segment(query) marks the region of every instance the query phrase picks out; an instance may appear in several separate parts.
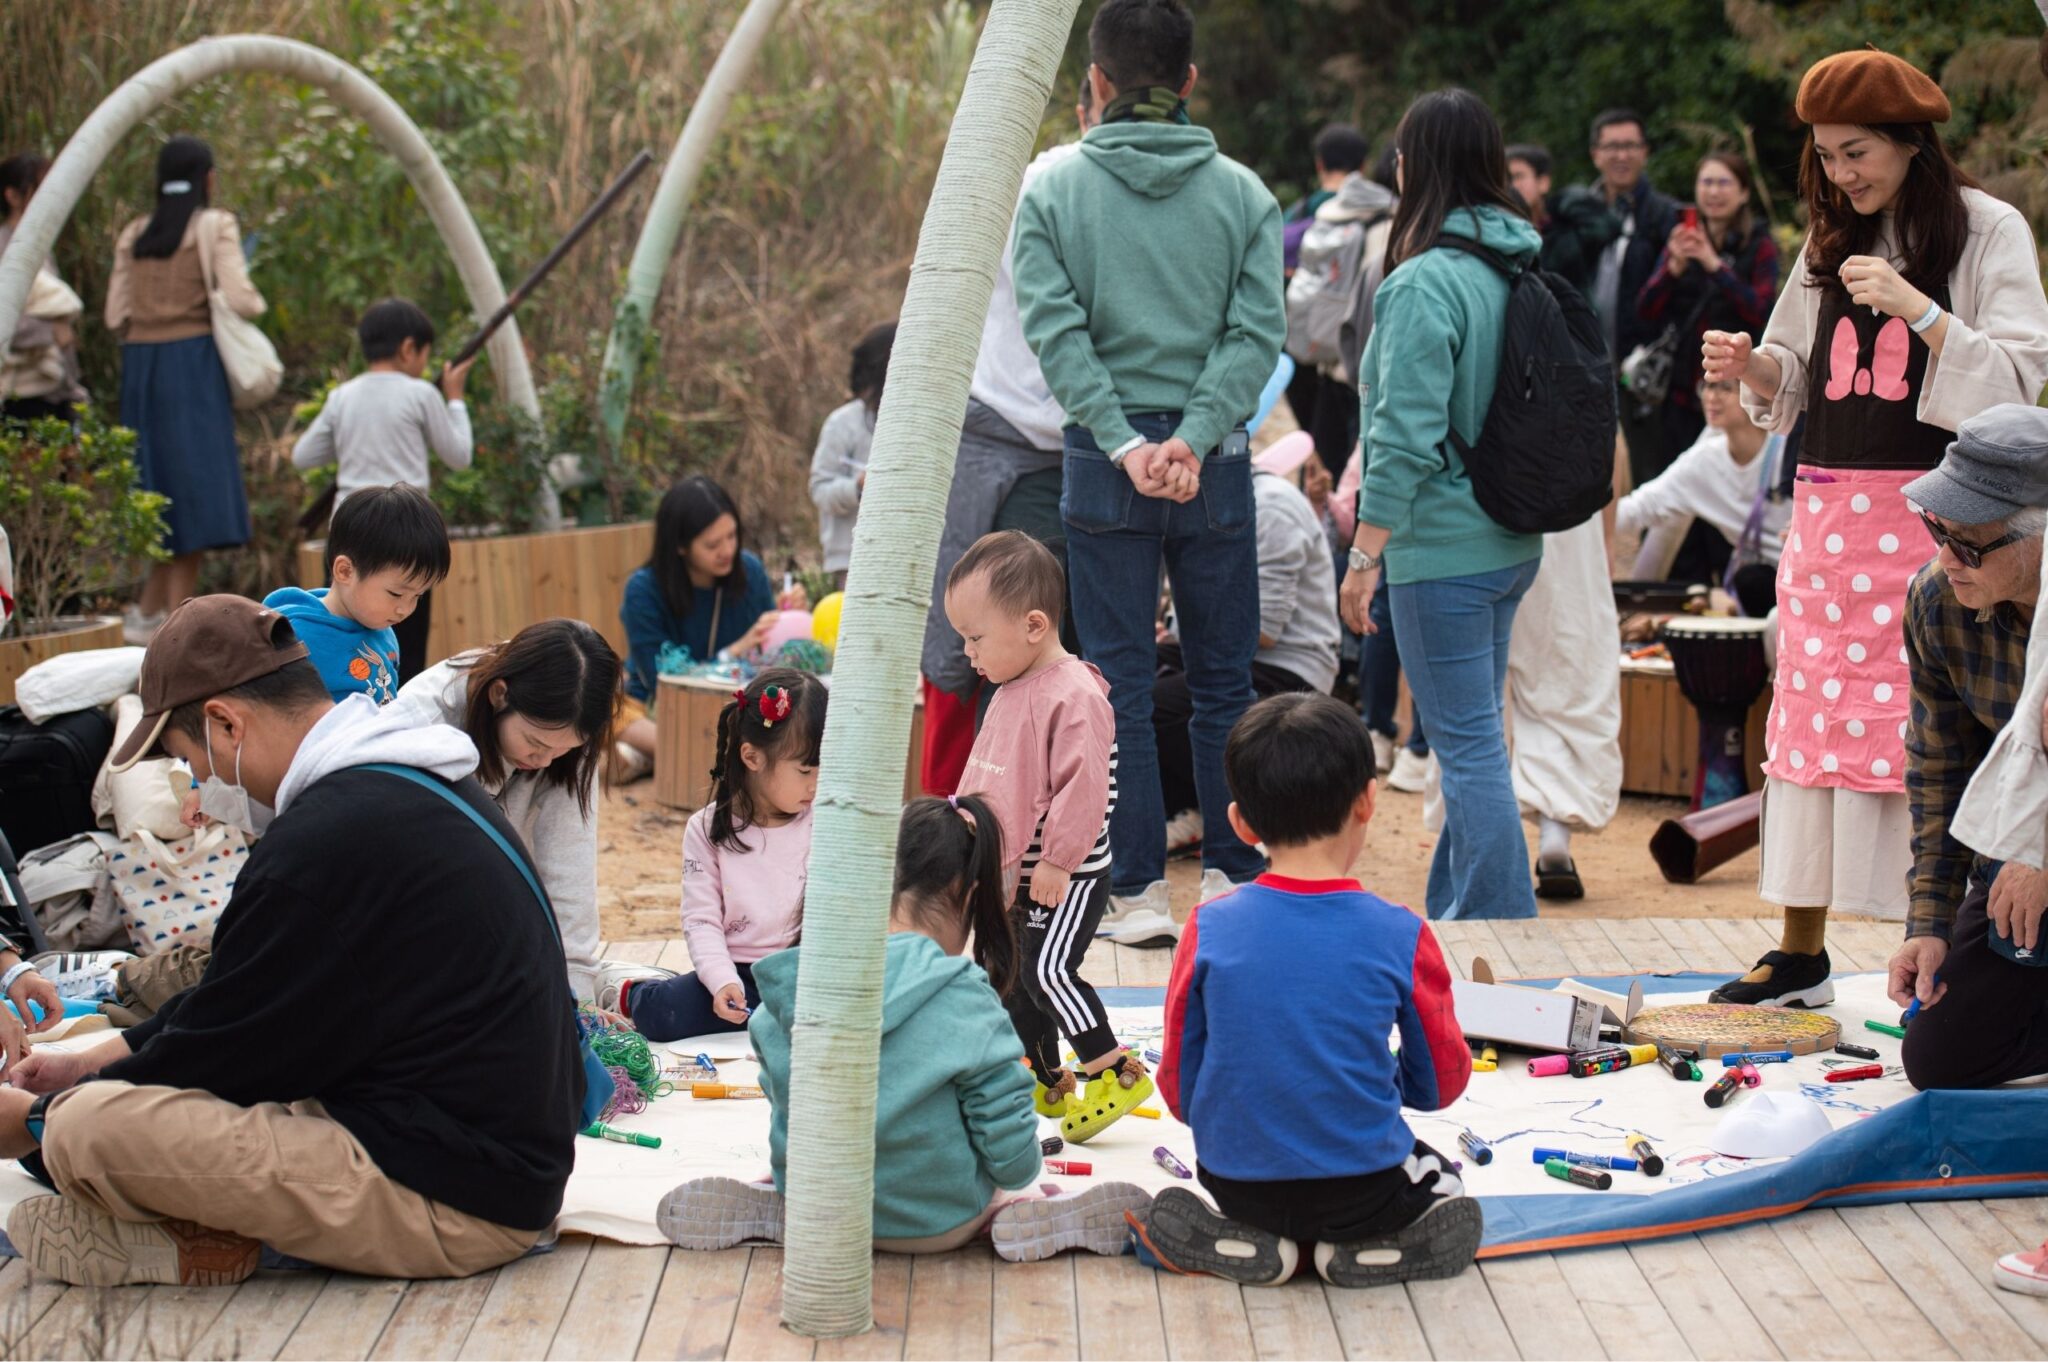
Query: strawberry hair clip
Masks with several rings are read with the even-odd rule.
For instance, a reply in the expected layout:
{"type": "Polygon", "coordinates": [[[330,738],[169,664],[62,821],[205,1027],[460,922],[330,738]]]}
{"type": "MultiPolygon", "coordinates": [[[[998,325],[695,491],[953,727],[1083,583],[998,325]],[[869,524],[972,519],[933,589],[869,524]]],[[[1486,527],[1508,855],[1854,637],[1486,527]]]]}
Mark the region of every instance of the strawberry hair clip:
{"type": "MultiPolygon", "coordinates": [[[[772,685],[765,688],[754,704],[758,708],[764,728],[772,728],[774,724],[787,718],[791,713],[793,706],[789,690],[784,686],[772,685]]],[[[734,691],[734,701],[743,711],[749,704],[745,689],[734,691]]]]}

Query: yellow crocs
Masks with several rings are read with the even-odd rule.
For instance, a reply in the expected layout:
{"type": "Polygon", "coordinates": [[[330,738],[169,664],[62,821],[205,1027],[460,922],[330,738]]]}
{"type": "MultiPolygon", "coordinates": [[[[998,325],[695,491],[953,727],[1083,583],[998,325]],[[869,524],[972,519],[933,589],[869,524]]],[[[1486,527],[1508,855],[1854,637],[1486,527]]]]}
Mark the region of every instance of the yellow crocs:
{"type": "Polygon", "coordinates": [[[1072,1071],[1062,1069],[1059,1077],[1050,1088],[1041,1083],[1034,1082],[1034,1106],[1041,1116],[1057,1119],[1067,1116],[1070,1102],[1077,1097],[1079,1088],[1077,1077],[1072,1071]]]}
{"type": "Polygon", "coordinates": [[[1089,1078],[1077,1099],[1070,1106],[1062,1122],[1062,1134],[1069,1144],[1085,1144],[1154,1095],[1155,1086],[1142,1062],[1134,1052],[1127,1051],[1117,1064],[1089,1078]],[[1119,1074],[1137,1074],[1137,1081],[1130,1087],[1124,1087],[1119,1074]]]}

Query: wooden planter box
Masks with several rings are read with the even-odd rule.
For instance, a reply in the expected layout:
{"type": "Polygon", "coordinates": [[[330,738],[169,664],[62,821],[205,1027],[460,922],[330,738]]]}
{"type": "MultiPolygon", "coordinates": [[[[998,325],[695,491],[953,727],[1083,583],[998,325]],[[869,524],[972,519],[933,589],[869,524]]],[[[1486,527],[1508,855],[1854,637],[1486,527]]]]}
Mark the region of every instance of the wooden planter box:
{"type": "Polygon", "coordinates": [[[0,640],[0,704],[13,704],[15,683],[28,669],[49,658],[63,654],[124,646],[122,620],[116,616],[93,616],[63,620],[56,631],[20,637],[12,636],[0,640]]]}
{"type": "MultiPolygon", "coordinates": [[[[1651,658],[1622,662],[1620,742],[1624,761],[1622,789],[1629,793],[1692,798],[1699,739],[1697,714],[1680,690],[1670,661],[1651,658]]],[[[1773,694],[1768,684],[1749,712],[1746,734],[1747,789],[1761,789],[1765,726],[1773,694]]]]}
{"type": "MultiPolygon", "coordinates": [[[[710,775],[717,754],[717,725],[720,712],[731,699],[733,687],[728,683],[668,677],[659,680],[656,702],[652,707],[658,730],[653,793],[657,803],[694,812],[709,800],[710,775]]],[[[904,794],[905,801],[924,794],[920,781],[923,740],[923,707],[921,698],[913,712],[904,794]]]]}
{"type": "MultiPolygon", "coordinates": [[[[511,637],[529,624],[560,617],[583,619],[597,629],[624,658],[628,647],[619,613],[626,579],[647,561],[652,549],[652,522],[497,537],[451,540],[451,575],[434,590],[428,644],[429,662],[511,637]]],[[[324,540],[302,543],[298,563],[300,585],[310,589],[326,585],[324,540]]]]}

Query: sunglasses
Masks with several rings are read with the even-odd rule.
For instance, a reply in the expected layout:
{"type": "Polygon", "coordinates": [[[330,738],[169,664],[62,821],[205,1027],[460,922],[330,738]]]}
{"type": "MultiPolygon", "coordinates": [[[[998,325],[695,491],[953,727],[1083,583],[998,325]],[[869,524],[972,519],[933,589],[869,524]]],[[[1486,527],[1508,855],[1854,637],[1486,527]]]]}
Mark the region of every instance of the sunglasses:
{"type": "Polygon", "coordinates": [[[1985,557],[2001,548],[2017,542],[2025,536],[2015,533],[2008,533],[1987,544],[1975,545],[1957,538],[1946,531],[1928,514],[1922,510],[1918,516],[1938,548],[1946,546],[1964,566],[1971,569],[1980,568],[1985,557]]]}

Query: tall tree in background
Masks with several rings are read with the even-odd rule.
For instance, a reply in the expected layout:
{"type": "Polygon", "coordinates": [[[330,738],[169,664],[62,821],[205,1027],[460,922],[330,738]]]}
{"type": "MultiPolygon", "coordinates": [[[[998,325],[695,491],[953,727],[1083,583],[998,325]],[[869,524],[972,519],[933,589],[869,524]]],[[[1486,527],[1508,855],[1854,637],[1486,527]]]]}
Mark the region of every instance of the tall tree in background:
{"type": "Polygon", "coordinates": [[[994,0],[974,56],[919,235],[876,430],[840,630],[813,835],[810,878],[792,1039],[783,1320],[798,1333],[831,1337],[871,1328],[874,1127],[886,928],[919,650],[953,464],[981,331],[1021,183],[1079,0],[994,0]]]}

